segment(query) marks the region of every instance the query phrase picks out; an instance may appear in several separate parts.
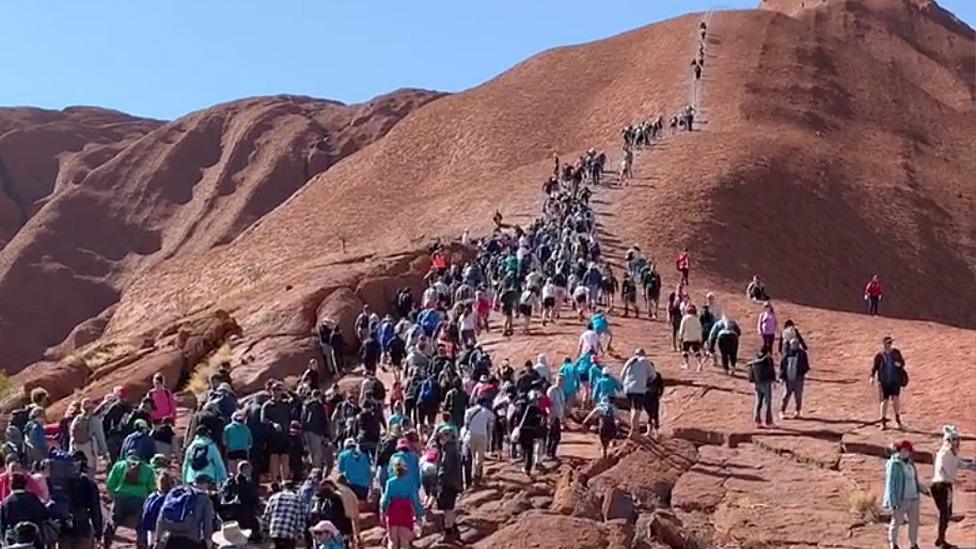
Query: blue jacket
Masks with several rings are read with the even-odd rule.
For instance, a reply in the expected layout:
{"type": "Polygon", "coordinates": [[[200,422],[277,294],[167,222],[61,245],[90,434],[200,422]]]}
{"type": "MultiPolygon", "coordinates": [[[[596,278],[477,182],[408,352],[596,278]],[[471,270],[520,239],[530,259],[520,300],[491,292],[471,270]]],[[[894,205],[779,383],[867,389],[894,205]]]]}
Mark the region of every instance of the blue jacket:
{"type": "Polygon", "coordinates": [[[388,509],[391,501],[395,499],[409,499],[413,504],[416,518],[424,517],[425,511],[419,497],[419,488],[414,485],[408,474],[402,477],[398,477],[392,476],[387,482],[382,496],[380,502],[381,510],[384,514],[388,509]]]}
{"type": "Polygon", "coordinates": [[[234,421],[230,423],[224,428],[223,439],[227,451],[239,451],[244,450],[249,451],[253,445],[253,439],[250,430],[246,424],[234,421]]]}
{"type": "Polygon", "coordinates": [[[395,476],[393,465],[396,460],[402,460],[407,466],[407,474],[405,478],[409,478],[418,491],[421,487],[420,458],[416,452],[400,450],[395,452],[391,458],[389,468],[389,477],[395,476]]]}
{"type": "Polygon", "coordinates": [[[137,453],[141,460],[147,463],[152,459],[156,452],[155,442],[149,434],[137,431],[125,437],[120,454],[123,457],[128,456],[129,452],[133,450],[137,453]]]}
{"type": "Polygon", "coordinates": [[[208,438],[200,437],[196,437],[188,446],[185,453],[182,470],[183,483],[193,485],[198,475],[207,474],[216,484],[223,484],[228,478],[226,468],[220,452],[215,443],[208,438]],[[194,470],[191,465],[192,457],[195,449],[202,445],[208,446],[208,462],[207,466],[200,470],[194,470]]]}
{"type": "Polygon", "coordinates": [[[907,477],[906,471],[909,467],[914,470],[915,474],[916,490],[917,498],[920,498],[922,491],[922,487],[919,481],[918,473],[913,462],[902,460],[898,454],[893,454],[886,464],[885,485],[885,489],[882,506],[889,509],[897,509],[903,506],[905,502],[905,492],[907,477]]]}
{"type": "Polygon", "coordinates": [[[610,375],[605,375],[598,380],[594,386],[593,393],[593,400],[596,402],[600,402],[603,396],[608,396],[612,399],[616,392],[622,389],[620,382],[610,375]]]}
{"type": "Polygon", "coordinates": [[[338,459],[337,466],[339,473],[344,475],[351,485],[369,487],[372,476],[371,463],[368,455],[354,448],[350,448],[340,453],[338,459]]]}

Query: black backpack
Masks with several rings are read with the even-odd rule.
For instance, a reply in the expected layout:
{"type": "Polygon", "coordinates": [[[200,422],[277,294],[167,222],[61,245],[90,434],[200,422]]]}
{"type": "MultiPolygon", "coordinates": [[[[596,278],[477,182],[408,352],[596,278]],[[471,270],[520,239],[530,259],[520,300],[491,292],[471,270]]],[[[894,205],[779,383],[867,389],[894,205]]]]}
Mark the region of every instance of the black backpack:
{"type": "Polygon", "coordinates": [[[29,421],[29,408],[21,408],[11,412],[10,417],[10,425],[15,426],[22,434],[24,431],[26,426],[29,421]]]}
{"type": "Polygon", "coordinates": [[[201,444],[194,448],[191,456],[190,465],[194,471],[200,471],[205,469],[209,464],[209,445],[201,444]]]}

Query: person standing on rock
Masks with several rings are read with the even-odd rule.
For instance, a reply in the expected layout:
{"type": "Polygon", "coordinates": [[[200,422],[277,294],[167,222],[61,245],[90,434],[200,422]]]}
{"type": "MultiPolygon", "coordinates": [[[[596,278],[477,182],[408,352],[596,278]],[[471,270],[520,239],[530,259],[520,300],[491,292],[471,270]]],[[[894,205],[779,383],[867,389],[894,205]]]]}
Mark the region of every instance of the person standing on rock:
{"type": "Polygon", "coordinates": [[[588,425],[594,420],[598,420],[598,430],[601,447],[602,457],[606,458],[610,447],[617,434],[618,428],[618,423],[617,410],[613,405],[609,396],[605,396],[597,405],[584,419],[583,424],[588,425]]]}
{"type": "Polygon", "coordinates": [[[403,460],[397,459],[392,462],[393,474],[386,483],[380,503],[381,522],[387,529],[388,549],[409,549],[414,536],[414,529],[417,521],[422,520],[425,514],[425,510],[419,498],[418,491],[414,481],[409,474],[407,464],[403,460]]]}
{"type": "Polygon", "coordinates": [[[867,305],[867,311],[870,316],[877,316],[879,313],[879,306],[883,296],[884,291],[878,275],[876,273],[867,284],[864,293],[864,299],[867,305]]]}
{"type": "Polygon", "coordinates": [[[897,549],[900,529],[903,524],[908,523],[908,540],[912,549],[918,549],[918,532],[920,521],[920,497],[927,492],[921,484],[913,458],[913,445],[904,439],[895,446],[896,451],[886,463],[885,478],[885,488],[882,506],[892,512],[888,532],[888,538],[891,549],[897,549]]]}
{"type": "Polygon", "coordinates": [[[773,427],[772,398],[772,386],[776,379],[776,373],[771,350],[764,346],[759,352],[757,358],[748,364],[748,379],[754,386],[756,397],[754,420],[757,428],[764,428],[762,410],[765,405],[765,427],[773,427]]]}
{"type": "Polygon", "coordinates": [[[660,276],[656,271],[655,266],[651,263],[643,268],[640,274],[646,308],[650,318],[657,319],[662,282],[660,276]]]}
{"type": "Polygon", "coordinates": [[[652,367],[643,348],[638,348],[633,356],[627,360],[621,374],[623,381],[623,388],[629,402],[631,410],[630,419],[630,437],[635,438],[639,432],[641,415],[641,411],[647,408],[647,393],[648,380],[652,367]]]}
{"type": "Polygon", "coordinates": [[[546,441],[546,456],[550,459],[555,460],[557,455],[558,446],[561,440],[562,423],[564,419],[566,410],[565,387],[565,378],[562,374],[556,375],[556,383],[548,388],[546,394],[550,403],[548,418],[547,434],[546,441]]]}
{"type": "Polygon", "coordinates": [[[660,401],[664,391],[665,382],[659,371],[650,363],[645,400],[646,405],[645,410],[648,415],[648,424],[645,434],[650,437],[655,436],[660,430],[660,401]]]}
{"type": "Polygon", "coordinates": [[[777,318],[775,312],[771,303],[767,301],[763,303],[762,310],[757,321],[757,331],[762,340],[762,346],[768,348],[771,353],[775,342],[777,331],[777,318]]]}
{"type": "Polygon", "coordinates": [[[437,471],[437,477],[439,488],[437,495],[437,506],[444,516],[444,542],[453,542],[459,540],[459,531],[457,525],[457,518],[456,505],[458,496],[463,492],[463,470],[459,444],[454,430],[444,430],[437,438],[440,449],[440,458],[437,471]]]}
{"type": "Polygon", "coordinates": [[[689,364],[689,356],[693,352],[698,362],[697,371],[701,372],[703,368],[702,349],[702,327],[701,322],[697,314],[697,308],[693,305],[689,305],[686,310],[680,324],[677,336],[681,343],[682,355],[683,362],[681,367],[688,370],[689,364]]]}
{"type": "Polygon", "coordinates": [[[875,355],[870,381],[873,385],[877,381],[879,388],[880,410],[880,429],[887,430],[887,417],[888,401],[892,403],[897,429],[903,429],[900,413],[900,392],[903,386],[907,384],[907,374],[904,368],[905,362],[899,350],[893,347],[893,338],[886,336],[882,342],[882,351],[875,355]]]}
{"type": "Polygon", "coordinates": [[[970,459],[959,458],[959,451],[960,439],[958,431],[954,425],[944,425],[943,430],[943,442],[935,458],[934,471],[930,491],[939,513],[936,547],[946,549],[956,547],[946,541],[946,532],[952,516],[953,489],[959,469],[976,470],[976,462],[970,459]]]}
{"type": "Polygon", "coordinates": [[[793,418],[801,418],[802,402],[805,378],[809,370],[809,359],[806,351],[802,348],[798,339],[791,339],[786,351],[781,360],[779,377],[786,387],[781,406],[780,419],[785,421],[787,408],[791,395],[794,399],[795,405],[795,411],[793,418]]]}

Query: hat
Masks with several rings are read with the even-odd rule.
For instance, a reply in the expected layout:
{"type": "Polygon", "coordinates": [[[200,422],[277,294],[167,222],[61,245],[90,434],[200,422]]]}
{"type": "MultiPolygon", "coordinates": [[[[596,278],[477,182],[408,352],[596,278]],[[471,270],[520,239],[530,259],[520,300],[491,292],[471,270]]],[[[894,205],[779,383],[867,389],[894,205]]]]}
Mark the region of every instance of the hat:
{"type": "Polygon", "coordinates": [[[949,440],[955,440],[959,438],[959,433],[957,428],[953,425],[943,425],[943,439],[948,441],[949,440]]]}
{"type": "Polygon", "coordinates": [[[148,431],[149,429],[149,424],[143,419],[139,419],[134,422],[135,429],[139,430],[148,431]]]}
{"type": "Polygon", "coordinates": [[[893,337],[889,335],[885,335],[887,336],[884,336],[882,342],[885,343],[889,343],[893,342],[893,337]]]}
{"type": "Polygon", "coordinates": [[[897,451],[906,450],[909,452],[913,452],[913,446],[910,441],[906,440],[901,440],[903,441],[898,442],[895,448],[897,451]]]}
{"type": "Polygon", "coordinates": [[[242,529],[237,521],[230,521],[223,523],[220,531],[213,534],[212,539],[217,546],[220,547],[231,545],[247,545],[251,533],[251,529],[242,529]]]}
{"type": "Polygon", "coordinates": [[[339,532],[335,525],[330,521],[326,520],[322,520],[310,529],[310,532],[315,533],[327,533],[333,536],[339,536],[339,532]]]}
{"type": "Polygon", "coordinates": [[[348,448],[357,447],[358,449],[358,444],[355,438],[350,437],[350,438],[345,439],[343,446],[344,448],[348,448]]]}

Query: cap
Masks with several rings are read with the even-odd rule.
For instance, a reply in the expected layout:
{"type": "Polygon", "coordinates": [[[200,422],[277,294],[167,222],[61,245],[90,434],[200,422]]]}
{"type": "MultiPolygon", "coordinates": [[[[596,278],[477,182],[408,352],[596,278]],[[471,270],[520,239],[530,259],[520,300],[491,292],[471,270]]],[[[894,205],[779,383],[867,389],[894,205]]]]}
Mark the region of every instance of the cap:
{"type": "Polygon", "coordinates": [[[900,451],[902,450],[906,450],[909,452],[913,452],[913,446],[910,441],[906,440],[901,440],[903,441],[898,442],[895,448],[900,451]]]}
{"type": "Polygon", "coordinates": [[[889,343],[893,342],[893,337],[889,335],[885,335],[887,336],[884,336],[882,342],[885,343],[889,343]]]}

